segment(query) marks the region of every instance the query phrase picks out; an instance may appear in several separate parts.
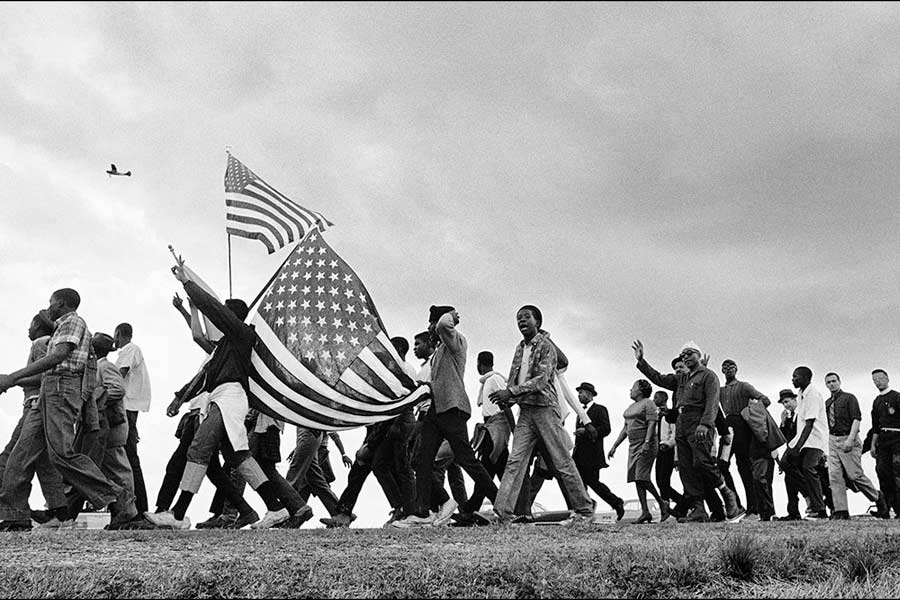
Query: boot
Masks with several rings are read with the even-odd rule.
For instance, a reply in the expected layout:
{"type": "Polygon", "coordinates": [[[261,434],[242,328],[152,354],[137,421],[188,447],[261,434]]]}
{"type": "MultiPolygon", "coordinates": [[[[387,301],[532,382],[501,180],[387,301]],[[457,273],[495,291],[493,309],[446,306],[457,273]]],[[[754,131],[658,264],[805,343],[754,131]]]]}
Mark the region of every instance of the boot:
{"type": "Polygon", "coordinates": [[[706,522],[710,519],[703,505],[703,501],[701,500],[696,503],[691,511],[686,516],[676,519],[680,523],[689,523],[706,522]]]}
{"type": "Polygon", "coordinates": [[[870,511],[871,515],[878,518],[886,519],[890,518],[890,511],[883,493],[880,490],[876,502],[876,511],[870,511]]]}

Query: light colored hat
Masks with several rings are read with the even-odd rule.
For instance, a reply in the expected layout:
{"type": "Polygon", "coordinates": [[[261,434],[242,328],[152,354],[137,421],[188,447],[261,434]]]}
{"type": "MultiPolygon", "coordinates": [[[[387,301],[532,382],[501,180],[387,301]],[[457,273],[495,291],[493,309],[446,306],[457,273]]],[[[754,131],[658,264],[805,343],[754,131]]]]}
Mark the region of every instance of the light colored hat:
{"type": "Polygon", "coordinates": [[[682,347],[680,351],[680,352],[684,352],[684,350],[689,349],[695,350],[702,355],[702,353],[699,347],[693,340],[686,342],[682,347]]]}

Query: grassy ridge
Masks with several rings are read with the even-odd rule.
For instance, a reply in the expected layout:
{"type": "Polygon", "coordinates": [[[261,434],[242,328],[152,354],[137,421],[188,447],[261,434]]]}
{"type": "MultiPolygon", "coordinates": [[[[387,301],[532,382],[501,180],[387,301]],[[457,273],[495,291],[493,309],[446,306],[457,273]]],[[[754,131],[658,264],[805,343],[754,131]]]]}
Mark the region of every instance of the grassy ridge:
{"type": "Polygon", "coordinates": [[[574,530],[551,527],[524,527],[404,531],[390,530],[353,530],[137,532],[74,531],[1,535],[0,543],[0,587],[9,597],[198,598],[233,597],[498,597],[800,597],[895,597],[900,589],[900,521],[857,521],[846,523],[756,523],[701,525],[606,526],[574,530]]]}

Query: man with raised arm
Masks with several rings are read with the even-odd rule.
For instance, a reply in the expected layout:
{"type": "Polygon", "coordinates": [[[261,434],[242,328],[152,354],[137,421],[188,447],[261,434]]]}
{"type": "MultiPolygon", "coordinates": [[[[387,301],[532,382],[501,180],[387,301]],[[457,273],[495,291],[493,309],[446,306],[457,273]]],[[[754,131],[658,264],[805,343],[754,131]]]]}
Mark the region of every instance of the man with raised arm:
{"type": "Polygon", "coordinates": [[[632,343],[638,370],[656,385],[675,392],[675,400],[679,413],[676,425],[676,444],[679,461],[679,469],[684,489],[684,495],[690,499],[693,505],[691,513],[684,518],[686,522],[705,521],[706,513],[703,507],[704,483],[718,490],[724,502],[727,520],[732,523],[740,520],[746,512],[738,506],[735,494],[727,487],[712,455],[712,442],[719,405],[720,385],[715,373],[701,364],[701,353],[696,343],[688,342],[683,346],[679,355],[689,372],[662,375],[650,366],[644,358],[644,349],[639,339],[632,343]]]}

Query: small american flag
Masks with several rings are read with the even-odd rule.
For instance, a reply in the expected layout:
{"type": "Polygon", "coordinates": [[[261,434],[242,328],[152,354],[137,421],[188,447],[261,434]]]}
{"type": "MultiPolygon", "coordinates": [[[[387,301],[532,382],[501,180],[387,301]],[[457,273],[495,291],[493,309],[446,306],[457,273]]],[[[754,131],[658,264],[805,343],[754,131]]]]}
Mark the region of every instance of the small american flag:
{"type": "Polygon", "coordinates": [[[383,324],[365,287],[353,271],[324,240],[318,231],[312,231],[290,254],[251,310],[250,320],[259,338],[252,355],[253,372],[249,383],[251,403],[272,417],[299,425],[324,430],[348,429],[386,420],[430,396],[429,385],[419,386],[404,372],[400,358],[385,332],[383,324]]]}
{"type": "Polygon", "coordinates": [[[322,214],[307,209],[297,204],[273,188],[257,176],[238,160],[229,153],[225,179],[226,213],[226,228],[228,234],[258,240],[264,244],[270,254],[286,245],[300,240],[312,228],[318,226],[321,231],[332,225],[322,214]]]}

